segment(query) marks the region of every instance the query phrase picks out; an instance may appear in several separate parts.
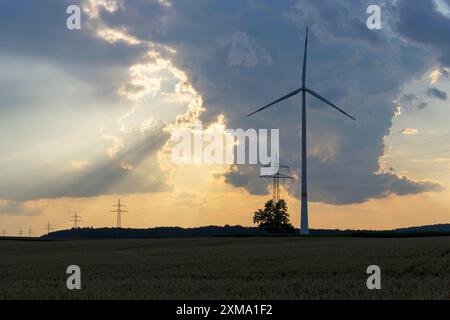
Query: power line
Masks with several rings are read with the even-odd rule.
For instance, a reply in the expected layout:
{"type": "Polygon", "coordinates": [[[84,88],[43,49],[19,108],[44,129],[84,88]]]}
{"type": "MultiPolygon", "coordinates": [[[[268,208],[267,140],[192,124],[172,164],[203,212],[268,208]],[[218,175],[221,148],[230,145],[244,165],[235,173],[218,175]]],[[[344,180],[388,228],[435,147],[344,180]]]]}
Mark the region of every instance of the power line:
{"type": "Polygon", "coordinates": [[[384,174],[409,174],[414,173],[433,172],[450,171],[450,168],[445,168],[433,169],[417,170],[395,171],[384,172],[367,174],[361,173],[312,173],[308,175],[313,176],[346,176],[344,177],[353,176],[365,176],[369,177],[384,174]]]}
{"type": "Polygon", "coordinates": [[[424,153],[414,154],[410,155],[398,156],[388,156],[390,155],[383,156],[386,157],[386,156],[389,157],[391,159],[400,159],[414,157],[422,156],[427,155],[438,154],[450,152],[450,149],[446,149],[444,150],[436,151],[424,153]]]}
{"type": "Polygon", "coordinates": [[[442,139],[440,138],[450,137],[450,134],[445,134],[443,135],[435,136],[427,138],[420,139],[416,141],[408,141],[396,143],[391,144],[394,146],[401,145],[413,144],[417,143],[426,142],[431,140],[442,139]]]}
{"type": "MultiPolygon", "coordinates": [[[[310,186],[313,188],[322,189],[333,189],[340,190],[338,189],[348,190],[380,190],[384,189],[390,186],[381,185],[378,187],[362,187],[342,186],[333,186],[315,185],[310,186]]],[[[395,187],[396,190],[408,190],[411,188],[405,187],[395,187]]]]}
{"type": "MultiPolygon", "coordinates": [[[[414,154],[410,155],[398,156],[382,155],[378,158],[381,160],[396,159],[402,159],[406,158],[422,156],[429,155],[445,153],[450,152],[450,149],[443,149],[445,150],[440,150],[431,152],[414,154]],[[389,159],[381,159],[387,157],[389,159]]],[[[428,141],[446,137],[450,137],[450,134],[443,134],[445,135],[436,136],[428,138],[425,138],[420,141],[414,141],[401,143],[397,143],[394,145],[412,144],[414,143],[428,141]]],[[[343,162],[339,163],[334,163],[334,165],[348,165],[369,164],[373,164],[376,162],[374,161],[368,161],[362,160],[364,161],[343,162]]]]}
{"type": "Polygon", "coordinates": [[[404,174],[415,173],[432,172],[433,172],[450,171],[450,168],[442,168],[438,169],[434,169],[418,170],[408,171],[404,172],[404,174]]]}
{"type": "Polygon", "coordinates": [[[312,188],[325,189],[340,189],[359,190],[376,190],[381,189],[385,186],[375,187],[353,187],[347,186],[349,187],[343,186],[329,186],[315,185],[311,185],[312,188]]]}
{"type": "MultiPolygon", "coordinates": [[[[439,154],[446,153],[450,152],[450,149],[445,149],[443,150],[435,151],[431,152],[414,154],[401,156],[394,156],[386,155],[380,156],[380,159],[385,161],[391,159],[403,159],[407,158],[423,156],[428,155],[439,154]],[[387,157],[389,159],[381,159],[387,157]]],[[[356,162],[352,162],[332,163],[335,165],[350,165],[367,164],[371,164],[375,162],[373,161],[354,161],[356,162]]]]}

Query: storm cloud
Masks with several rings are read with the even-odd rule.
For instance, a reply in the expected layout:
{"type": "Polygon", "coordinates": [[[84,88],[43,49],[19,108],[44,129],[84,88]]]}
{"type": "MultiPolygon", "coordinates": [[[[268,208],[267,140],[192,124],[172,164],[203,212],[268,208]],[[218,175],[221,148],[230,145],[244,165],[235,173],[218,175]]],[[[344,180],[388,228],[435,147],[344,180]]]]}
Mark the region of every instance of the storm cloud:
{"type": "MultiPolygon", "coordinates": [[[[197,91],[201,93],[206,110],[200,117],[207,124],[223,113],[229,128],[280,128],[280,161],[291,166],[293,174],[299,177],[299,101],[296,97],[251,118],[244,116],[251,111],[299,87],[302,46],[306,25],[311,29],[307,79],[308,85],[359,119],[355,124],[319,101],[308,98],[308,141],[311,200],[324,203],[343,204],[356,203],[393,194],[401,195],[440,190],[441,186],[432,182],[416,181],[391,173],[380,173],[379,159],[384,153],[384,137],[389,134],[395,110],[394,102],[404,83],[421,76],[439,61],[445,68],[450,62],[450,48],[447,40],[450,34],[450,19],[437,11],[431,0],[415,1],[379,1],[384,13],[383,30],[368,30],[365,25],[367,7],[372,1],[341,0],[337,1],[294,0],[276,1],[220,1],[192,0],[172,2],[170,6],[158,1],[118,1],[117,11],[112,12],[99,7],[99,18],[106,26],[126,31],[136,39],[169,46],[178,52],[171,58],[176,66],[185,71],[197,91]]],[[[64,29],[66,1],[54,1],[55,6],[40,7],[35,1],[28,1],[25,12],[12,0],[10,11],[4,9],[0,25],[3,30],[15,28],[22,38],[1,32],[6,55],[22,54],[38,61],[53,61],[77,78],[90,84],[112,104],[116,110],[129,105],[117,94],[130,65],[142,61],[146,48],[139,44],[131,45],[120,41],[109,43],[95,38],[87,24],[84,31],[70,32],[64,29]],[[36,14],[23,26],[16,26],[17,18],[33,10],[36,14]],[[47,24],[37,23],[43,19],[49,20],[47,24]]],[[[123,154],[88,167],[81,173],[52,177],[51,183],[40,187],[37,173],[25,178],[0,183],[0,198],[20,199],[69,196],[89,196],[108,193],[155,191],[167,190],[155,155],[168,138],[159,126],[128,145],[123,154]],[[133,170],[143,159],[151,159],[147,167],[154,169],[150,180],[140,180],[145,173],[133,170]],[[28,181],[24,186],[17,181],[28,181]]],[[[255,194],[267,193],[268,183],[262,183],[256,166],[237,166],[224,176],[226,182],[255,194]]],[[[291,193],[299,197],[298,181],[288,187],[291,193]]]]}

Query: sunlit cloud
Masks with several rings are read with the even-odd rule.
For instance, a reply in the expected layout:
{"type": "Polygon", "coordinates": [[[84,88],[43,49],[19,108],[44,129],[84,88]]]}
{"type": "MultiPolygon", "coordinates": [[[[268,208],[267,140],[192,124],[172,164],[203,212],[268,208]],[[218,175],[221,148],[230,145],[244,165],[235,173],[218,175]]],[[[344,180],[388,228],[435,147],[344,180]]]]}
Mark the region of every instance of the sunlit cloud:
{"type": "Polygon", "coordinates": [[[405,128],[401,130],[401,133],[404,135],[410,136],[418,134],[420,132],[416,129],[412,128],[405,128]]]}
{"type": "Polygon", "coordinates": [[[167,7],[171,7],[172,5],[170,1],[168,0],[158,0],[158,2],[162,5],[167,7]]]}
{"type": "Polygon", "coordinates": [[[138,45],[142,43],[141,41],[134,37],[129,35],[124,31],[123,31],[116,29],[102,27],[102,28],[97,31],[97,36],[105,40],[110,43],[114,43],[119,41],[123,41],[128,44],[131,45],[138,45]]]}
{"type": "Polygon", "coordinates": [[[86,0],[83,5],[83,11],[87,14],[89,18],[94,19],[99,18],[99,14],[101,10],[104,10],[110,13],[112,13],[116,11],[119,7],[119,1],[113,0],[86,0]]]}
{"type": "Polygon", "coordinates": [[[449,75],[449,69],[445,67],[436,67],[430,72],[429,77],[430,84],[436,84],[442,76],[448,77],[449,75]]]}
{"type": "Polygon", "coordinates": [[[128,163],[123,163],[122,165],[121,163],[121,168],[126,171],[130,171],[134,169],[134,166],[128,163]]]}
{"type": "Polygon", "coordinates": [[[118,137],[104,133],[102,129],[102,135],[105,139],[113,141],[112,142],[112,146],[107,149],[107,154],[108,154],[110,158],[112,158],[118,153],[120,149],[124,147],[123,141],[118,137]]]}
{"type": "Polygon", "coordinates": [[[78,170],[82,170],[90,166],[91,165],[90,162],[89,162],[85,160],[75,160],[70,163],[71,167],[78,170]]]}
{"type": "MultiPolygon", "coordinates": [[[[104,138],[112,141],[113,145],[107,149],[107,153],[111,158],[116,157],[119,152],[126,147],[127,141],[123,139],[126,135],[131,137],[134,133],[134,128],[127,126],[125,122],[136,114],[138,109],[144,107],[144,102],[149,102],[160,96],[162,100],[186,104],[185,111],[175,115],[173,122],[167,123],[164,129],[169,133],[178,128],[193,128],[200,116],[206,109],[203,103],[203,97],[194,87],[185,72],[173,64],[171,57],[177,53],[177,51],[165,45],[141,39],[129,34],[126,29],[112,28],[107,26],[101,19],[98,13],[90,15],[95,21],[91,24],[94,34],[99,38],[112,44],[121,41],[133,47],[138,45],[146,49],[146,52],[139,61],[128,68],[128,81],[117,90],[118,95],[126,98],[133,104],[130,109],[118,118],[119,133],[111,133],[101,132],[104,138]],[[173,91],[168,90],[172,84],[173,91]]],[[[157,153],[157,160],[165,175],[167,181],[192,180],[192,169],[187,171],[182,168],[177,168],[172,162],[170,156],[170,142],[168,141],[157,153]]],[[[208,170],[200,169],[204,179],[195,178],[198,189],[202,179],[205,184],[208,180],[207,176],[218,172],[222,173],[228,169],[225,165],[220,168],[211,166],[208,170]]],[[[213,130],[220,130],[224,134],[225,126],[225,115],[219,115],[217,121],[204,128],[205,132],[213,130]]],[[[138,123],[138,131],[142,133],[155,126],[156,119],[152,116],[138,123]]],[[[135,167],[133,163],[123,162],[120,166],[123,171],[134,171],[135,167]]],[[[161,1],[161,5],[170,6],[170,1],[161,1]]],[[[117,9],[118,4],[109,6],[110,11],[117,9]]],[[[105,3],[93,3],[98,7],[104,7],[105,3]]],[[[177,183],[178,188],[182,189],[181,184],[177,183]]],[[[93,8],[91,12],[97,12],[93,8]]]]}
{"type": "Polygon", "coordinates": [[[136,101],[140,100],[150,95],[154,96],[161,88],[161,83],[163,78],[157,74],[161,71],[162,67],[157,64],[148,63],[146,64],[138,64],[130,67],[129,72],[130,79],[129,83],[125,86],[119,89],[118,94],[127,97],[129,100],[136,101]]]}
{"type": "MultiPolygon", "coordinates": [[[[141,62],[131,65],[128,70],[128,82],[118,89],[117,93],[131,101],[134,105],[117,119],[120,132],[131,132],[134,128],[127,128],[124,121],[130,118],[136,110],[141,101],[154,98],[158,94],[170,93],[172,101],[177,95],[180,101],[187,103],[187,111],[176,116],[175,124],[167,129],[185,124],[191,125],[200,115],[204,111],[202,98],[192,86],[185,72],[175,66],[167,55],[176,54],[176,50],[164,45],[141,39],[131,35],[123,28],[112,28],[103,23],[99,15],[99,11],[104,10],[114,13],[120,5],[116,2],[87,0],[86,9],[91,20],[91,27],[97,37],[112,44],[122,41],[131,46],[142,45],[146,47],[147,51],[141,62]],[[162,85],[170,77],[175,84],[173,92],[168,92],[162,89],[162,85]]],[[[113,145],[107,150],[109,156],[114,157],[120,149],[124,147],[124,143],[118,135],[102,132],[103,137],[112,141],[113,145]]],[[[145,131],[155,123],[154,118],[143,120],[139,126],[141,131],[145,131]]],[[[164,6],[171,6],[169,1],[160,1],[164,6]]]]}

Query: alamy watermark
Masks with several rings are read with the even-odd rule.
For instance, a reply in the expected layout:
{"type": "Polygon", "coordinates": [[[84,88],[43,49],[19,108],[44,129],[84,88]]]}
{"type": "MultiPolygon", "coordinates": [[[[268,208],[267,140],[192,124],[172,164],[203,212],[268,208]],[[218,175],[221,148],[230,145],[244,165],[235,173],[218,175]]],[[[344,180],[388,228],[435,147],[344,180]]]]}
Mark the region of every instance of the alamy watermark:
{"type": "Polygon", "coordinates": [[[66,272],[66,273],[70,275],[67,279],[66,283],[67,289],[72,290],[81,290],[81,270],[79,266],[77,265],[71,265],[67,267],[66,272]]]}
{"type": "Polygon", "coordinates": [[[81,10],[79,6],[77,5],[69,5],[66,9],[66,13],[69,15],[66,20],[66,26],[68,30],[80,30],[81,28],[81,10]]]}
{"type": "MultiPolygon", "coordinates": [[[[66,9],[66,13],[69,15],[66,20],[66,25],[67,29],[72,30],[81,30],[81,8],[77,5],[69,5],[66,9]]],[[[366,21],[366,25],[368,29],[373,30],[378,30],[382,29],[381,20],[381,9],[379,5],[369,5],[366,10],[366,13],[370,15],[366,21]]]]}
{"type": "Polygon", "coordinates": [[[366,272],[366,273],[371,275],[367,278],[366,285],[369,290],[380,290],[381,288],[381,270],[379,266],[377,265],[371,265],[367,267],[366,272]]]}
{"type": "Polygon", "coordinates": [[[382,29],[381,20],[381,10],[380,6],[376,5],[371,5],[367,7],[366,13],[371,15],[366,19],[366,25],[368,29],[373,30],[378,30],[382,29]]]}
{"type": "Polygon", "coordinates": [[[279,129],[227,129],[223,130],[216,128],[211,128],[203,129],[202,123],[199,121],[194,124],[193,128],[177,128],[172,131],[171,141],[177,143],[173,146],[171,157],[172,161],[177,164],[207,164],[212,165],[253,164],[259,164],[263,166],[260,170],[261,175],[269,175],[276,174],[279,168],[278,159],[280,154],[279,145],[279,129]]]}

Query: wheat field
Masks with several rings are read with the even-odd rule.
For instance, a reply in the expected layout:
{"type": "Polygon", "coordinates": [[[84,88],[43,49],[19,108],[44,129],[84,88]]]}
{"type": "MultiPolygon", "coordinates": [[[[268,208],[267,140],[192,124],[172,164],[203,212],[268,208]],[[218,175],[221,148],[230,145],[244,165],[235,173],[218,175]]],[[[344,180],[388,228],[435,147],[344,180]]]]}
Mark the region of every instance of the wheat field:
{"type": "Polygon", "coordinates": [[[7,299],[450,299],[450,237],[410,238],[374,238],[314,237],[310,238],[294,237],[224,237],[217,238],[53,241],[20,241],[6,240],[0,241],[0,299],[7,299]],[[74,264],[81,267],[82,290],[67,290],[66,285],[66,267],[74,264]],[[366,267],[376,264],[381,268],[381,290],[368,290],[366,286],[366,267]]]}

